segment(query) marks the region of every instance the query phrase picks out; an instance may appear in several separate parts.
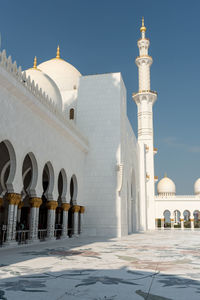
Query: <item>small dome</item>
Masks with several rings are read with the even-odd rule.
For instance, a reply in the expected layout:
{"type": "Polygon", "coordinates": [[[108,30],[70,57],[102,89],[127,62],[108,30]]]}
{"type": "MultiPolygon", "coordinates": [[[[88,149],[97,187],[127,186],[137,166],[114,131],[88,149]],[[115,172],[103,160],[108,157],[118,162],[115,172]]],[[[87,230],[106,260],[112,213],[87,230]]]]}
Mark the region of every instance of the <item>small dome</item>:
{"type": "Polygon", "coordinates": [[[157,188],[158,195],[175,195],[176,191],[176,188],[174,183],[171,179],[166,176],[165,177],[161,179],[158,183],[157,188]]]}
{"type": "Polygon", "coordinates": [[[58,57],[59,58],[54,58],[50,60],[44,62],[39,65],[37,67],[54,80],[61,92],[66,91],[72,90],[77,88],[80,76],[81,76],[80,72],[73,66],[64,60],[58,57]]]}
{"type": "Polygon", "coordinates": [[[34,80],[35,84],[38,84],[38,87],[42,89],[43,92],[50,98],[51,98],[53,102],[57,105],[60,110],[62,110],[62,98],[59,90],[55,82],[47,75],[43,73],[40,69],[36,68],[32,68],[25,71],[27,77],[30,76],[31,80],[34,80]]]}
{"type": "Polygon", "coordinates": [[[199,195],[200,193],[200,178],[199,178],[195,181],[194,186],[194,193],[195,195],[199,195]]]}

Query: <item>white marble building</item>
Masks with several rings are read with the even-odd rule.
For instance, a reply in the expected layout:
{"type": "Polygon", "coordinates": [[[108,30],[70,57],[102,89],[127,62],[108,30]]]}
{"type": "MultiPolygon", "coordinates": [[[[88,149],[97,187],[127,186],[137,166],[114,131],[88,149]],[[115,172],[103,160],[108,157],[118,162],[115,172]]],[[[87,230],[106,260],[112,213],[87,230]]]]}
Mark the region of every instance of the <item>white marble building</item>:
{"type": "MultiPolygon", "coordinates": [[[[141,37],[138,41],[139,55],[136,59],[139,73],[139,91],[132,95],[138,109],[138,138],[136,138],[127,116],[127,108],[126,89],[120,73],[115,73],[92,75],[83,75],[73,66],[60,57],[60,50],[58,46],[56,57],[38,65],[35,57],[33,67],[23,72],[4,50],[0,54],[0,196],[0,209],[1,241],[4,245],[12,245],[17,242],[37,242],[44,239],[65,238],[69,236],[78,235],[117,237],[141,230],[154,230],[159,220],[164,227],[163,215],[166,210],[180,209],[180,220],[184,209],[198,210],[200,196],[191,196],[191,199],[161,192],[155,196],[154,157],[157,151],[154,147],[153,134],[153,107],[158,95],[150,88],[150,68],[153,61],[148,52],[150,42],[145,36],[146,28],[142,20],[141,37]]],[[[161,181],[158,186],[162,192],[163,185],[161,181]]],[[[200,191],[199,180],[196,188],[200,191]]]]}

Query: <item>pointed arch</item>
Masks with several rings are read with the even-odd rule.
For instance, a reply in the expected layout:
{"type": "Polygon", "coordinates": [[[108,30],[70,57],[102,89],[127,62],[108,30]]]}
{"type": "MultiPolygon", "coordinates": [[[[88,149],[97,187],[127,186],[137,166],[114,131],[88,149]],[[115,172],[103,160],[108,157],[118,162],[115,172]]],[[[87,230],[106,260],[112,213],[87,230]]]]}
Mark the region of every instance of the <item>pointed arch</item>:
{"type": "Polygon", "coordinates": [[[1,188],[2,190],[6,188],[6,190],[13,190],[13,186],[12,184],[15,176],[16,170],[16,155],[13,147],[10,141],[6,140],[3,140],[0,144],[0,148],[1,166],[0,170],[1,174],[1,180],[3,180],[3,187],[1,183],[1,188]]]}

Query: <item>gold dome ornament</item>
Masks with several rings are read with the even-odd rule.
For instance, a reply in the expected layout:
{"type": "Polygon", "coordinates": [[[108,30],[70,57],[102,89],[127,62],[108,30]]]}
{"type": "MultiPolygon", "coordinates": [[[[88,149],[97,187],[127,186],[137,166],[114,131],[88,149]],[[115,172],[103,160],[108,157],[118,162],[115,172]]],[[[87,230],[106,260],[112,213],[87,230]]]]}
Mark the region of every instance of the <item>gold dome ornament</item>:
{"type": "Polygon", "coordinates": [[[146,32],[146,27],[144,25],[144,17],[142,17],[142,27],[140,29],[141,32],[146,32]]]}
{"type": "Polygon", "coordinates": [[[37,69],[37,57],[35,56],[34,60],[33,69],[37,69]]]}
{"type": "Polygon", "coordinates": [[[56,58],[59,59],[60,59],[60,49],[59,44],[57,48],[57,53],[56,58]]]}

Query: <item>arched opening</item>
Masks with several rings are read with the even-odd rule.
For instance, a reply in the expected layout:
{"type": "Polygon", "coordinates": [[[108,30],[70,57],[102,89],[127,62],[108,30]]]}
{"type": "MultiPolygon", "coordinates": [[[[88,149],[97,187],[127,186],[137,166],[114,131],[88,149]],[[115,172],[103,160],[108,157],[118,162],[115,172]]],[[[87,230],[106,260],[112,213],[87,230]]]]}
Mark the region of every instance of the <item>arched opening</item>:
{"type": "Polygon", "coordinates": [[[13,147],[9,141],[5,140],[0,143],[0,198],[3,199],[0,206],[0,241],[2,244],[5,240],[5,229],[7,224],[8,218],[8,203],[5,198],[5,194],[8,192],[13,190],[13,186],[12,185],[14,178],[16,170],[16,156],[13,147]]]}
{"type": "MultiPolygon", "coordinates": [[[[40,233],[42,233],[42,230],[47,230],[47,216],[48,210],[46,205],[48,200],[50,200],[52,199],[52,195],[54,182],[54,175],[53,168],[50,162],[49,162],[45,164],[43,171],[42,180],[43,190],[42,199],[42,203],[39,209],[39,233],[40,233]]],[[[41,234],[39,235],[39,239],[43,237],[43,233],[41,236],[41,234]]]]}
{"type": "Polygon", "coordinates": [[[76,204],[78,189],[76,176],[74,174],[71,178],[70,183],[70,204],[71,206],[69,210],[68,217],[68,233],[70,237],[73,235],[74,231],[74,220],[73,205],[75,205],[76,204]]]}
{"type": "Polygon", "coordinates": [[[184,227],[187,228],[191,228],[190,216],[190,212],[187,210],[186,209],[183,213],[184,219],[184,227]]]}
{"type": "Polygon", "coordinates": [[[18,205],[17,220],[17,239],[20,243],[25,241],[28,237],[29,233],[28,231],[30,228],[30,198],[31,192],[35,192],[35,189],[37,181],[38,173],[37,163],[35,157],[32,153],[28,153],[25,157],[23,162],[22,169],[23,188],[22,191],[22,202],[18,205]]]}
{"type": "Polygon", "coordinates": [[[69,118],[70,120],[74,120],[74,110],[75,109],[71,108],[69,114],[69,118]]]}
{"type": "Polygon", "coordinates": [[[165,210],[163,214],[164,218],[164,227],[167,228],[171,227],[171,222],[170,217],[171,219],[171,214],[169,210],[165,210]]]}
{"type": "Polygon", "coordinates": [[[63,215],[62,204],[63,200],[66,196],[67,188],[67,177],[65,172],[64,169],[62,169],[59,174],[58,179],[58,191],[59,195],[58,200],[58,206],[56,209],[55,227],[56,233],[56,237],[59,239],[62,233],[63,215]]]}
{"type": "Polygon", "coordinates": [[[181,228],[181,219],[180,218],[181,214],[179,210],[175,210],[174,213],[174,228],[181,228]]]}
{"type": "Polygon", "coordinates": [[[200,228],[200,211],[199,210],[195,210],[193,214],[194,218],[194,228],[200,228]]]}

